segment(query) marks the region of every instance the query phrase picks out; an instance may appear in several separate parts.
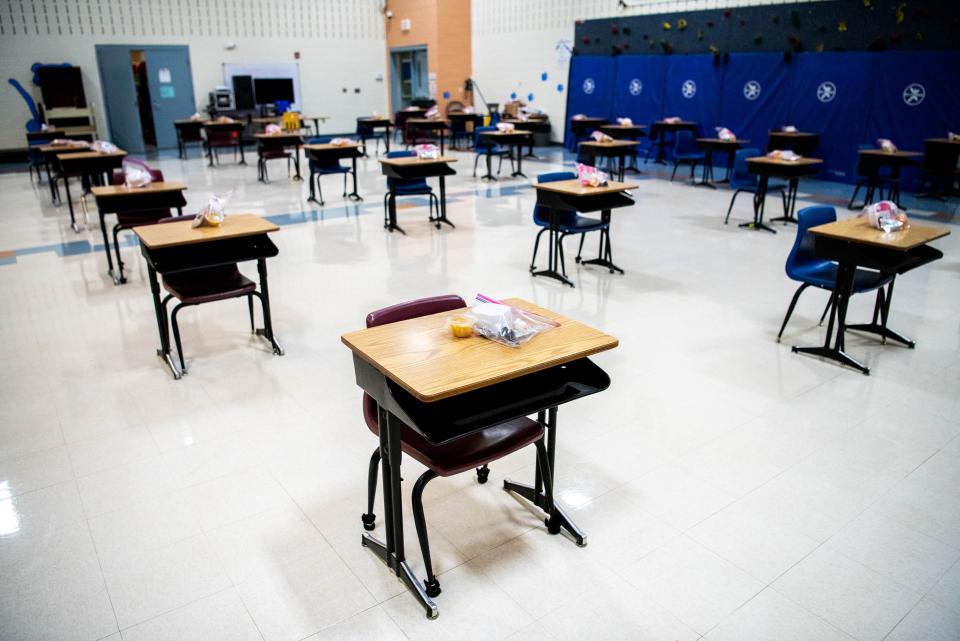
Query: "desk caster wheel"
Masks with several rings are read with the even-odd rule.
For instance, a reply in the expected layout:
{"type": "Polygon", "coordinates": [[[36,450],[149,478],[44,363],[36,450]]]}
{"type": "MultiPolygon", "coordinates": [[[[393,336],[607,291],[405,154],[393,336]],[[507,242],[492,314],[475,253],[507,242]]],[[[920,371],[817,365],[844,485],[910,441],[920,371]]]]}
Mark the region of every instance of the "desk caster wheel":
{"type": "Polygon", "coordinates": [[[364,530],[371,531],[375,529],[375,521],[376,515],[372,513],[370,514],[363,514],[361,518],[362,519],[364,530]]]}
{"type": "Polygon", "coordinates": [[[429,597],[434,598],[440,595],[442,591],[439,582],[435,577],[433,580],[423,580],[426,588],[426,592],[429,597]]]}

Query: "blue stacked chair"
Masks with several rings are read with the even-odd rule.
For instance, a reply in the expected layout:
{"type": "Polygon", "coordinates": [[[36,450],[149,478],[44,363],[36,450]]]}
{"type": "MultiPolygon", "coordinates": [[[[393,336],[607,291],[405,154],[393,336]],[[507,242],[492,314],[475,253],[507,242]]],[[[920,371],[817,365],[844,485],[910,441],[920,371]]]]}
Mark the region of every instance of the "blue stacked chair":
{"type": "Polygon", "coordinates": [[[474,148],[476,153],[473,171],[473,176],[476,177],[476,171],[478,163],[481,157],[485,157],[488,153],[499,158],[497,173],[498,176],[501,170],[503,157],[505,156],[509,157],[511,164],[511,171],[513,171],[514,163],[511,148],[503,147],[480,135],[484,132],[496,131],[496,126],[486,126],[484,127],[477,127],[474,131],[474,148]]]}

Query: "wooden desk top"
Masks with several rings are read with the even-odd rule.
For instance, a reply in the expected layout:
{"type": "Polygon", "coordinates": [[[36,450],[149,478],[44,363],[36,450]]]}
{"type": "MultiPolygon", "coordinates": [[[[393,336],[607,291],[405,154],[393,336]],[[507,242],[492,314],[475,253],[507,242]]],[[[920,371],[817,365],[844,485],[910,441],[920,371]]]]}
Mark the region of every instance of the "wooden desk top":
{"type": "Polygon", "coordinates": [[[362,117],[357,117],[357,121],[363,122],[378,123],[390,123],[390,118],[383,116],[379,117],[365,116],[360,116],[362,117]]]}
{"type": "Polygon", "coordinates": [[[57,159],[61,161],[66,160],[82,160],[96,158],[123,157],[127,155],[126,151],[119,149],[116,152],[104,153],[96,151],[69,152],[57,154],[57,159]]]}
{"type": "Polygon", "coordinates": [[[315,115],[301,115],[301,120],[322,120],[324,121],[329,119],[329,116],[321,115],[317,116],[315,115]]]}
{"type": "Polygon", "coordinates": [[[806,132],[790,132],[771,130],[768,135],[775,135],[789,137],[811,137],[818,136],[818,134],[806,132]]]}
{"type": "Polygon", "coordinates": [[[866,217],[859,216],[814,227],[809,230],[813,234],[876,246],[906,251],[950,234],[950,230],[945,227],[933,226],[911,222],[907,229],[888,233],[871,226],[866,217]]]}
{"type": "Polygon", "coordinates": [[[533,183],[533,187],[540,190],[549,191],[576,196],[599,195],[614,193],[619,193],[631,189],[638,188],[637,184],[609,181],[607,185],[595,187],[581,185],[579,179],[569,179],[567,180],[554,181],[543,183],[533,183]]]}
{"type": "Polygon", "coordinates": [[[205,121],[202,124],[203,127],[228,127],[245,126],[245,123],[239,120],[235,120],[232,122],[227,122],[205,121]]]}
{"type": "Polygon", "coordinates": [[[267,124],[276,123],[282,120],[282,116],[276,116],[254,117],[250,121],[257,124],[267,124]]]}
{"type": "Polygon", "coordinates": [[[441,156],[435,159],[422,159],[415,157],[383,158],[379,159],[380,163],[385,165],[400,166],[423,164],[450,163],[457,162],[457,158],[448,156],[441,156]]]}
{"type": "Polygon", "coordinates": [[[748,144],[751,140],[744,139],[728,140],[724,140],[717,138],[695,138],[696,142],[701,143],[713,144],[720,145],[729,145],[748,144]]]}
{"type": "Polygon", "coordinates": [[[640,141],[615,139],[611,141],[583,141],[578,144],[581,146],[606,148],[627,147],[633,147],[641,144],[640,141]]]}
{"type": "Polygon", "coordinates": [[[507,136],[520,135],[525,136],[533,136],[532,132],[520,129],[515,129],[511,131],[502,131],[498,130],[494,131],[482,131],[476,133],[481,136],[488,137],[507,136]]]}
{"type": "Polygon", "coordinates": [[[193,216],[185,216],[183,222],[147,225],[134,228],[134,232],[147,247],[157,249],[260,234],[277,231],[278,226],[254,214],[229,214],[219,227],[204,226],[192,228],[193,216]]]}
{"type": "Polygon", "coordinates": [[[956,145],[960,145],[960,140],[951,140],[947,138],[928,138],[925,142],[931,143],[935,143],[956,145]]]}
{"type": "Polygon", "coordinates": [[[80,153],[78,152],[89,150],[89,145],[84,146],[78,145],[57,145],[45,144],[34,147],[42,153],[53,153],[57,152],[66,153],[80,153]]]}
{"type": "Polygon", "coordinates": [[[321,144],[307,144],[302,147],[305,150],[317,150],[340,149],[360,148],[362,145],[359,143],[354,143],[338,145],[334,145],[329,143],[323,143],[321,144]]]}
{"type": "Polygon", "coordinates": [[[791,167],[819,165],[823,163],[823,159],[801,157],[800,159],[791,161],[777,158],[772,158],[764,156],[760,156],[746,159],[748,163],[752,163],[791,167]]]}
{"type": "Polygon", "coordinates": [[[254,137],[258,139],[272,139],[276,138],[278,139],[296,137],[301,137],[309,133],[304,130],[296,130],[294,131],[282,131],[276,134],[270,134],[263,132],[254,134],[254,137]]]}
{"type": "Polygon", "coordinates": [[[96,133],[96,129],[90,126],[62,127],[51,126],[44,131],[28,132],[28,134],[33,135],[59,134],[80,135],[92,134],[96,133]]]}
{"type": "Polygon", "coordinates": [[[617,339],[583,324],[519,299],[507,299],[506,303],[542,315],[560,323],[559,327],[552,328],[519,347],[509,347],[481,337],[454,338],[447,327],[447,318],[457,314],[459,310],[439,313],[348,333],[341,337],[342,343],[422,402],[432,402],[543,370],[614,348],[619,344],[617,339]]]}
{"type": "Polygon", "coordinates": [[[882,149],[863,149],[858,151],[859,154],[864,155],[887,157],[908,158],[918,157],[923,155],[922,152],[908,151],[896,150],[898,151],[889,152],[882,149]]]}
{"type": "Polygon", "coordinates": [[[602,121],[606,122],[608,119],[601,117],[595,117],[585,116],[580,118],[576,117],[572,117],[569,119],[573,122],[589,122],[602,121]]]}
{"type": "Polygon", "coordinates": [[[619,124],[606,124],[601,127],[601,129],[627,129],[625,130],[634,129],[645,129],[648,127],[646,125],[636,124],[627,125],[619,124]]]}
{"type": "Polygon", "coordinates": [[[410,124],[421,125],[436,124],[445,125],[449,124],[447,120],[440,118],[417,118],[407,118],[406,123],[410,124]]]}
{"type": "Polygon", "coordinates": [[[697,122],[687,121],[670,122],[662,120],[658,120],[655,124],[662,127],[665,126],[696,126],[697,122]]]}
{"type": "Polygon", "coordinates": [[[95,197],[99,198],[115,196],[125,196],[137,194],[145,194],[186,190],[187,186],[181,183],[164,181],[162,182],[154,182],[144,187],[139,187],[131,188],[124,185],[96,186],[91,188],[91,192],[95,197]]]}
{"type": "Polygon", "coordinates": [[[192,124],[201,125],[205,124],[210,121],[203,120],[183,119],[178,119],[174,121],[174,125],[181,125],[192,124]]]}

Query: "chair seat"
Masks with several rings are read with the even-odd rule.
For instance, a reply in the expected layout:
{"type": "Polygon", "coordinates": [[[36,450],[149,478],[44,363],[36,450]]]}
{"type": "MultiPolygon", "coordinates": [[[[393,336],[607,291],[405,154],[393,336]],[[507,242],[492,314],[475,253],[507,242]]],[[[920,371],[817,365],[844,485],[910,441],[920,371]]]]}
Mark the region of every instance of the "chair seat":
{"type": "Polygon", "coordinates": [[[241,296],[253,293],[256,289],[256,284],[242,275],[234,264],[169,274],[163,277],[163,286],[171,294],[183,303],[188,304],[199,304],[241,296]]]}
{"type": "MultiPolygon", "coordinates": [[[[524,417],[493,426],[441,444],[434,444],[405,424],[401,424],[401,447],[404,452],[440,476],[451,476],[484,465],[532,444],[543,437],[543,426],[537,422],[524,417]]],[[[376,403],[371,396],[365,394],[363,404],[365,423],[374,434],[379,435],[376,403]]]]}
{"type": "MultiPolygon", "coordinates": [[[[582,216],[578,214],[566,213],[562,212],[558,214],[558,227],[561,233],[567,234],[582,233],[603,229],[608,227],[608,223],[598,219],[582,216]]],[[[549,218],[540,218],[538,215],[535,219],[535,223],[542,227],[549,228],[550,224],[549,218]]]]}
{"type": "Polygon", "coordinates": [[[432,188],[424,182],[418,182],[414,183],[405,183],[401,182],[392,184],[392,189],[396,195],[424,195],[432,193],[432,188]]]}
{"type": "MultiPolygon", "coordinates": [[[[789,275],[794,280],[822,288],[832,290],[836,284],[838,265],[831,261],[818,261],[795,268],[789,275]]],[[[893,278],[874,271],[857,268],[853,286],[853,294],[871,291],[887,284],[893,278]]]]}

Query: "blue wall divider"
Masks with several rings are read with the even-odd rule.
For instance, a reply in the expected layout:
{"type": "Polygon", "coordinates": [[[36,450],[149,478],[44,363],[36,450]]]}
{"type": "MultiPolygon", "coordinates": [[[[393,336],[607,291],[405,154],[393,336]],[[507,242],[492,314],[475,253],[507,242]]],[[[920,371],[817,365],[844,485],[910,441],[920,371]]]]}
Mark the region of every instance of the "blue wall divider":
{"type": "Polygon", "coordinates": [[[604,56],[577,56],[571,60],[567,89],[567,121],[565,125],[565,144],[571,151],[575,151],[575,145],[569,120],[573,115],[580,114],[593,117],[611,118],[614,89],[614,76],[615,58],[604,56]]]}
{"type": "Polygon", "coordinates": [[[648,126],[653,122],[663,117],[663,98],[666,67],[666,58],[662,56],[640,55],[624,55],[616,58],[616,64],[612,113],[613,117],[630,117],[635,124],[648,126]]]}
{"type": "MultiPolygon", "coordinates": [[[[699,122],[702,135],[712,136],[716,126],[725,126],[761,150],[766,148],[768,131],[789,124],[821,134],[817,155],[825,160],[821,178],[846,182],[854,181],[858,144],[875,144],[878,138],[890,138],[900,149],[923,152],[925,138],[946,136],[947,131],[960,131],[960,85],[947,70],[960,68],[960,51],[895,51],[887,52],[837,52],[796,54],[788,65],[778,53],[732,53],[727,64],[715,65],[711,55],[674,55],[575,56],[571,62],[567,101],[566,143],[571,144],[569,117],[577,113],[608,118],[628,116],[640,125],[670,115],[699,122]]],[[[904,171],[903,188],[908,191],[920,188],[920,170],[904,171]]]]}
{"type": "MultiPolygon", "coordinates": [[[[739,139],[750,141],[747,145],[765,151],[769,129],[783,126],[786,122],[790,106],[790,66],[784,62],[782,54],[770,53],[740,53],[730,55],[729,62],[724,68],[720,101],[720,113],[718,124],[732,130],[739,139]]],[[[721,154],[714,156],[714,161],[726,163],[726,158],[721,154]]],[[[707,137],[715,136],[715,131],[704,132],[707,137]]]]}

